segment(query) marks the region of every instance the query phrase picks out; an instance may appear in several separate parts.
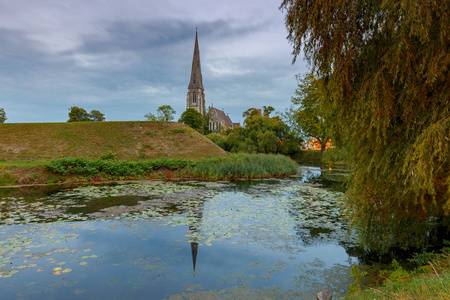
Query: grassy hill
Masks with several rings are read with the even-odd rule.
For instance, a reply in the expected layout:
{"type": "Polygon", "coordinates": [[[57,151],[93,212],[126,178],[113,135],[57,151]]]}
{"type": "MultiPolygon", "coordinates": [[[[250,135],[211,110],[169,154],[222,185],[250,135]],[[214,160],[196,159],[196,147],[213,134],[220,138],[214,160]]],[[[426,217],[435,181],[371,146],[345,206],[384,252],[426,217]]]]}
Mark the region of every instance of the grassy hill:
{"type": "Polygon", "coordinates": [[[0,162],[20,162],[43,161],[55,158],[68,157],[84,157],[95,158],[110,151],[115,153],[118,158],[129,160],[154,159],[163,157],[174,158],[188,158],[195,159],[205,157],[226,157],[227,153],[217,146],[207,138],[183,124],[173,122],[159,123],[131,121],[133,122],[84,122],[62,123],[8,123],[0,124],[0,162]]]}

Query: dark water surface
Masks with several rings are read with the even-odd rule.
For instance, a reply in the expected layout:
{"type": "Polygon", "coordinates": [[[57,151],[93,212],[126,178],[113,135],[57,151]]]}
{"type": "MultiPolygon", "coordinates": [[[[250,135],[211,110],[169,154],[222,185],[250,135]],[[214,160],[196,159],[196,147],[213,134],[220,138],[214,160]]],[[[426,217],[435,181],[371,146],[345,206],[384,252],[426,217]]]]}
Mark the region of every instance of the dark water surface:
{"type": "Polygon", "coordinates": [[[338,198],[342,195],[342,171],[307,167],[302,169],[301,177],[287,179],[227,182],[181,182],[177,183],[145,182],[127,184],[72,187],[0,188],[0,299],[290,299],[314,299],[316,293],[326,289],[331,290],[335,296],[343,295],[352,280],[349,276],[352,263],[359,260],[351,254],[354,249],[353,239],[347,237],[346,224],[341,221],[338,198]]]}

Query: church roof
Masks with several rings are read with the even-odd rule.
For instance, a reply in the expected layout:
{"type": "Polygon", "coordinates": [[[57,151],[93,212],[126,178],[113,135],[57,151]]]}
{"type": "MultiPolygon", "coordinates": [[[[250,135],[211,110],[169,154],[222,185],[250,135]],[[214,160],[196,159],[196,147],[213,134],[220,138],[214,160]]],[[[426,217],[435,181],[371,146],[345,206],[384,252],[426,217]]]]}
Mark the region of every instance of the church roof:
{"type": "Polygon", "coordinates": [[[233,128],[233,123],[229,117],[229,116],[224,113],[225,112],[214,107],[212,107],[218,119],[217,121],[222,121],[225,123],[223,124],[229,127],[229,128],[233,128]]]}
{"type": "Polygon", "coordinates": [[[200,61],[200,56],[198,42],[198,36],[196,31],[195,43],[193,57],[191,75],[190,83],[189,84],[188,89],[204,89],[202,82],[202,77],[200,61]]]}

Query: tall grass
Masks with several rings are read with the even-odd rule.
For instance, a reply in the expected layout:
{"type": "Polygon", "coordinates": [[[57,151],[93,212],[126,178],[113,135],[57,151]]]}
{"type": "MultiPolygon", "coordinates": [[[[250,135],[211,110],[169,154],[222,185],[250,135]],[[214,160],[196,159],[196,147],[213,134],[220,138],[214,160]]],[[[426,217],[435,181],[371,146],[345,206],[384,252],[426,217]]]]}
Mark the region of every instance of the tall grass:
{"type": "Polygon", "coordinates": [[[130,161],[111,159],[65,158],[55,159],[45,164],[47,171],[64,175],[73,175],[90,176],[102,174],[120,177],[127,176],[144,176],[158,169],[182,170],[181,175],[187,177],[205,178],[206,179],[257,178],[295,174],[297,171],[298,165],[288,157],[281,155],[255,154],[235,154],[225,158],[206,158],[198,160],[184,159],[173,159],[163,158],[154,160],[136,161],[130,161]]]}
{"type": "Polygon", "coordinates": [[[344,299],[353,300],[392,299],[440,299],[445,300],[450,299],[450,247],[444,247],[441,253],[426,253],[416,254],[414,259],[409,260],[420,266],[411,271],[407,271],[398,266],[393,271],[380,273],[385,279],[383,286],[353,293],[348,294],[344,299]],[[402,276],[399,275],[401,270],[402,276]]]}
{"type": "Polygon", "coordinates": [[[52,160],[45,165],[46,169],[51,172],[63,175],[83,175],[87,176],[101,173],[116,176],[140,176],[159,168],[165,168],[173,170],[187,167],[193,163],[193,161],[188,159],[173,159],[163,158],[154,160],[138,161],[114,160],[79,158],[62,158],[52,160]]]}
{"type": "Polygon", "coordinates": [[[294,161],[287,157],[282,155],[258,154],[235,154],[225,158],[207,158],[198,160],[196,164],[191,166],[187,171],[197,177],[213,179],[230,178],[258,178],[274,176],[280,176],[294,174],[297,172],[298,166],[294,161]]]}

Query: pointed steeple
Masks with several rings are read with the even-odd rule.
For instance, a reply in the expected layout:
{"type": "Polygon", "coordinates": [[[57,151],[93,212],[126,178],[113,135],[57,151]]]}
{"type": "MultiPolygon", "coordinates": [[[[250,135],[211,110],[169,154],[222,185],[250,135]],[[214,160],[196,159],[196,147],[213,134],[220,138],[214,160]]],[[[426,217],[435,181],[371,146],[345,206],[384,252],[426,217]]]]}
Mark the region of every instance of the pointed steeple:
{"type": "Polygon", "coordinates": [[[186,103],[186,109],[193,108],[195,109],[203,115],[205,114],[205,96],[204,89],[202,81],[202,77],[200,61],[200,56],[198,43],[198,39],[197,28],[196,30],[195,43],[192,64],[190,83],[189,83],[187,96],[186,103]]]}
{"type": "Polygon", "coordinates": [[[193,270],[195,273],[196,269],[196,264],[198,249],[198,243],[196,242],[192,242],[191,245],[191,249],[193,265],[193,270]]]}
{"type": "Polygon", "coordinates": [[[203,89],[201,67],[200,60],[200,56],[198,42],[198,38],[197,29],[196,31],[195,44],[194,49],[192,65],[191,73],[191,77],[188,89],[203,89]]]}

